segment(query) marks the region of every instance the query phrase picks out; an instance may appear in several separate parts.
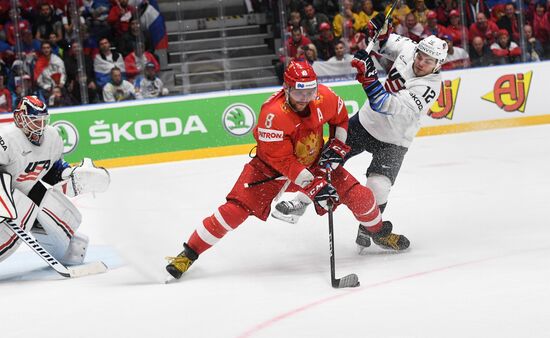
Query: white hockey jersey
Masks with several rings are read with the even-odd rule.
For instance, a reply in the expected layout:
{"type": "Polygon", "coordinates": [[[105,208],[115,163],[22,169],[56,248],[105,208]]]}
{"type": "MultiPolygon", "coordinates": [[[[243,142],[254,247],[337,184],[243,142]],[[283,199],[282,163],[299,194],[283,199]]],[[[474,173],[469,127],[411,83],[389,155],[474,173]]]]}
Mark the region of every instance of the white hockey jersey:
{"type": "Polygon", "coordinates": [[[359,121],[368,132],[380,141],[405,147],[409,147],[420,127],[420,121],[422,114],[426,114],[439,95],[441,86],[441,73],[431,74],[421,77],[416,77],[412,68],[413,64],[416,45],[412,40],[392,33],[383,47],[374,51],[393,63],[384,85],[385,90],[390,94],[383,107],[387,114],[378,113],[371,108],[368,100],[359,111],[359,121]]]}
{"type": "Polygon", "coordinates": [[[12,175],[12,183],[16,189],[27,195],[37,181],[43,178],[54,163],[62,158],[63,146],[63,142],[57,130],[51,126],[47,126],[44,131],[42,143],[40,146],[33,145],[27,138],[21,129],[12,124],[0,127],[0,170],[7,172],[12,175]]]}

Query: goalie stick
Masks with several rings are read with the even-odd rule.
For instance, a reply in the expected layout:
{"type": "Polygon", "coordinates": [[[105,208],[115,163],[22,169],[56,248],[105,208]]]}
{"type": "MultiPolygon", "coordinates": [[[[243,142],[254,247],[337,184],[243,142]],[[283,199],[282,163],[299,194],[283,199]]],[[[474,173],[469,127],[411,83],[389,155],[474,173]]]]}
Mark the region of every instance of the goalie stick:
{"type": "MultiPolygon", "coordinates": [[[[366,52],[370,54],[370,53],[374,47],[374,45],[383,27],[381,27],[375,34],[371,40],[366,48],[366,52]]],[[[394,0],[392,4],[392,6],[388,12],[385,17],[384,25],[388,25],[388,21],[400,0],[394,0]]]]}
{"type": "Polygon", "coordinates": [[[2,222],[4,224],[22,240],[28,246],[53,268],[58,273],[62,276],[68,278],[80,277],[95,274],[107,272],[107,267],[102,261],[88,263],[76,266],[66,267],[55,258],[46,250],[45,250],[31,234],[26,232],[11,220],[7,219],[2,222]]]}
{"type": "MultiPolygon", "coordinates": [[[[335,278],[335,257],[334,242],[333,219],[333,208],[332,201],[328,199],[328,209],[329,231],[330,260],[331,274],[331,283],[333,288],[339,288],[356,287],[360,286],[360,283],[357,274],[350,274],[338,279],[335,278]]],[[[327,163],[326,170],[327,182],[331,185],[331,176],[330,174],[332,169],[330,163],[327,163]]]]}

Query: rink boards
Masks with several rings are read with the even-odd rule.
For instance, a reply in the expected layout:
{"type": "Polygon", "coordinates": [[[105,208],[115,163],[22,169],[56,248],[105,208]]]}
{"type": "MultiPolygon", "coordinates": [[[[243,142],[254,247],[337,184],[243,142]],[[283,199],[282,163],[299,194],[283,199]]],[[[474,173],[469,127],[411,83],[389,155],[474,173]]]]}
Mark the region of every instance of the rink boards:
{"type": "MultiPolygon", "coordinates": [[[[181,96],[157,99],[52,109],[52,123],[59,129],[65,144],[65,158],[70,162],[78,162],[84,156],[91,157],[103,166],[115,167],[242,154],[248,153],[254,145],[252,130],[263,102],[281,87],[271,87],[252,90],[240,90],[181,96]]],[[[545,76],[550,73],[550,62],[542,62],[444,72],[440,95],[434,102],[428,115],[423,117],[419,136],[442,134],[550,123],[550,111],[545,102],[549,93],[545,87],[545,76]]],[[[327,84],[344,99],[349,113],[354,114],[365,101],[365,95],[359,84],[354,81],[327,84]]],[[[0,121],[10,121],[10,116],[3,116],[0,121]]],[[[426,88],[426,95],[430,95],[430,88],[426,88]]]]}

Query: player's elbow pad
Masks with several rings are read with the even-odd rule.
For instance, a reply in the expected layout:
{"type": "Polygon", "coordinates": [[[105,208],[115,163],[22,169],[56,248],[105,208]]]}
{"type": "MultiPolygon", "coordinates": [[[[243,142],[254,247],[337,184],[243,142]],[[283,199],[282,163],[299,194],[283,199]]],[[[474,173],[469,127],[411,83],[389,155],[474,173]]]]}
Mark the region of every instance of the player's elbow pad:
{"type": "Polygon", "coordinates": [[[375,111],[382,114],[387,115],[392,115],[383,110],[384,104],[388,99],[390,94],[385,90],[379,81],[374,81],[373,83],[364,89],[367,96],[369,100],[370,107],[375,111]]]}

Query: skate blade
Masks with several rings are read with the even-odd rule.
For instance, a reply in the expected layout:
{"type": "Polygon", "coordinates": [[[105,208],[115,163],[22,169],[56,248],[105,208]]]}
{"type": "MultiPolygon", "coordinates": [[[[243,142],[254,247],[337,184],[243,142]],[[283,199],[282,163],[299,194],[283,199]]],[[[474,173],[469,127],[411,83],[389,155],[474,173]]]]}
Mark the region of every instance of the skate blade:
{"type": "Polygon", "coordinates": [[[300,217],[301,216],[291,215],[286,215],[280,212],[275,209],[275,210],[272,211],[271,216],[276,219],[292,224],[296,224],[298,221],[300,217]]]}
{"type": "Polygon", "coordinates": [[[363,256],[367,255],[368,253],[367,247],[359,245],[357,245],[357,251],[358,255],[363,256]]]}

